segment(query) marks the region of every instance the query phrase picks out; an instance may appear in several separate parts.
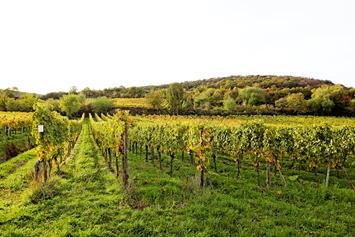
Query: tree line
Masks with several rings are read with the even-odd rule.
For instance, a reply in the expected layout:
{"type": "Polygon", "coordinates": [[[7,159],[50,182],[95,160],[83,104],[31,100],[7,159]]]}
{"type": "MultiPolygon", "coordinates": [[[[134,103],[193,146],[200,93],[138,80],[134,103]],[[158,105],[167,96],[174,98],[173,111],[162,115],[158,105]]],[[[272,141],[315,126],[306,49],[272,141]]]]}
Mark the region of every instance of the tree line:
{"type": "Polygon", "coordinates": [[[114,104],[111,100],[104,96],[99,97],[95,98],[86,98],[84,94],[80,93],[77,93],[75,88],[73,88],[67,93],[63,94],[57,99],[50,98],[46,100],[41,99],[41,97],[36,94],[32,93],[25,93],[19,92],[17,88],[13,87],[14,88],[8,88],[0,92],[0,111],[7,111],[26,112],[30,112],[34,111],[34,105],[39,101],[41,101],[43,105],[52,111],[55,111],[70,118],[75,117],[80,117],[84,113],[108,113],[114,109],[114,104]]]}
{"type": "MultiPolygon", "coordinates": [[[[281,87],[277,88],[275,84],[270,88],[263,88],[258,84],[242,87],[232,86],[228,88],[221,86],[217,88],[209,87],[206,85],[201,85],[189,90],[184,87],[184,83],[173,83],[166,89],[153,89],[146,95],[146,99],[152,107],[158,110],[166,109],[172,114],[192,114],[215,115],[242,114],[274,114],[315,115],[352,116],[355,112],[355,88],[347,88],[341,85],[336,85],[326,82],[313,87],[309,85],[302,87],[283,88],[281,87]]],[[[227,84],[235,84],[235,81],[227,80],[227,84]]]]}
{"type": "Polygon", "coordinates": [[[55,110],[64,114],[77,114],[95,112],[100,113],[110,111],[114,106],[109,98],[145,98],[150,106],[158,113],[183,114],[219,115],[238,114],[298,114],[321,115],[352,116],[355,112],[355,88],[348,88],[341,85],[335,85],[330,81],[302,77],[282,76],[274,76],[270,75],[264,76],[257,75],[253,76],[233,76],[154,86],[147,86],[126,88],[122,86],[100,90],[91,89],[87,87],[80,91],[74,86],[67,92],[52,92],[45,95],[40,95],[18,92],[17,88],[10,88],[0,91],[0,111],[31,111],[34,103],[39,99],[43,100],[55,110]],[[64,106],[64,101],[73,106],[64,106]]]}

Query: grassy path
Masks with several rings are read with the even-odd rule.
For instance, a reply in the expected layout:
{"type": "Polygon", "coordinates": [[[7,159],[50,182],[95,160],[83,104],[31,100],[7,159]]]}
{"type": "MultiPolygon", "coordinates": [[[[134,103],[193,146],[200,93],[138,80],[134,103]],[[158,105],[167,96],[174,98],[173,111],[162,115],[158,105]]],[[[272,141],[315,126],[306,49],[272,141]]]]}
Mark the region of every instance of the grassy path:
{"type": "Polygon", "coordinates": [[[117,229],[109,226],[112,222],[112,217],[118,216],[119,208],[119,202],[122,198],[118,182],[103,163],[103,159],[92,137],[89,133],[88,124],[85,122],[82,132],[76,145],[67,163],[67,167],[63,167],[61,176],[52,177],[46,186],[40,187],[32,192],[27,194],[22,204],[17,205],[4,205],[0,210],[0,236],[85,236],[89,235],[108,236],[117,236],[117,229]]]}

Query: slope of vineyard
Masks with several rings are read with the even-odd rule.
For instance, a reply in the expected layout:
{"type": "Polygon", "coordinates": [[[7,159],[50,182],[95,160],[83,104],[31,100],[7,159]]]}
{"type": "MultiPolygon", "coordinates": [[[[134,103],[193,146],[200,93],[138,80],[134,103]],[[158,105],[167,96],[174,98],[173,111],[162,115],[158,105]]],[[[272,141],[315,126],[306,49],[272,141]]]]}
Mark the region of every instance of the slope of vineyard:
{"type": "MultiPolygon", "coordinates": [[[[22,193],[14,193],[11,200],[0,200],[0,233],[4,236],[157,236],[352,236],[354,232],[353,211],[355,200],[354,192],[348,186],[342,174],[331,176],[331,184],[327,190],[323,185],[319,187],[311,173],[305,170],[296,171],[283,169],[289,188],[284,189],[282,181],[275,178],[269,191],[256,189],[254,166],[250,163],[243,163],[241,177],[236,178],[235,160],[224,154],[217,156],[217,172],[210,171],[214,194],[207,189],[200,189],[200,172],[191,164],[189,156],[181,157],[181,149],[175,156],[172,175],[169,155],[161,154],[161,161],[151,160],[151,152],[146,162],[145,152],[131,148],[129,155],[129,188],[125,191],[119,178],[115,180],[115,174],[111,173],[101,153],[105,151],[97,146],[91,131],[96,133],[93,126],[97,126],[97,133],[109,131],[113,122],[122,127],[123,122],[117,121],[115,116],[107,121],[84,120],[83,130],[74,149],[65,166],[61,167],[61,173],[50,178],[46,184],[33,189],[22,189],[22,193]]],[[[260,175],[265,178],[266,164],[260,163],[260,175]]],[[[122,116],[130,124],[129,131],[136,126],[130,118],[122,116]]],[[[176,126],[171,128],[170,134],[177,131],[176,126]]],[[[325,173],[319,173],[320,179],[325,178],[325,173]]],[[[134,130],[142,134],[146,130],[134,130]]],[[[194,134],[193,128],[187,130],[194,134]]],[[[203,136],[202,143],[207,140],[203,136]]],[[[267,183],[263,180],[262,187],[267,183]]],[[[154,125],[153,121],[147,125],[154,125]]],[[[100,140],[100,135],[95,135],[100,140]]]]}
{"type": "Polygon", "coordinates": [[[5,127],[10,127],[11,130],[18,130],[23,128],[27,128],[31,126],[32,113],[22,112],[1,112],[0,110],[0,126],[4,128],[5,127]]]}
{"type": "MultiPolygon", "coordinates": [[[[336,124],[336,118],[331,118],[327,121],[339,126],[333,126],[326,123],[321,124],[319,119],[298,116],[296,124],[305,124],[301,126],[290,126],[296,122],[291,120],[285,126],[286,118],[275,118],[273,122],[271,117],[259,117],[260,119],[255,121],[251,120],[246,121],[245,117],[237,118],[207,117],[191,118],[171,116],[146,116],[131,118],[136,120],[135,125],[130,131],[130,140],[135,149],[139,146],[140,150],[145,149],[146,160],[149,152],[154,153],[154,149],[159,155],[162,151],[170,155],[172,171],[173,161],[179,151],[190,155],[191,163],[195,163],[197,170],[201,172],[201,186],[212,162],[213,168],[217,172],[216,160],[218,156],[225,155],[231,157],[235,162],[237,177],[241,171],[241,164],[254,164],[258,186],[260,186],[260,164],[265,163],[267,167],[267,188],[271,187],[270,166],[274,166],[276,175],[276,170],[284,181],[285,188],[287,186],[282,173],[282,167],[304,169],[315,174],[315,178],[319,183],[318,171],[327,170],[326,186],[332,169],[338,173],[341,169],[351,183],[346,170],[353,168],[355,149],[355,127],[352,119],[338,119],[336,124]],[[262,123],[265,119],[270,125],[262,123]]],[[[355,186],[351,184],[354,190],[355,186]]]]}
{"type": "Polygon", "coordinates": [[[147,108],[151,108],[151,107],[145,98],[114,98],[113,100],[115,105],[118,107],[136,107],[147,108]]]}
{"type": "Polygon", "coordinates": [[[227,125],[236,126],[242,122],[251,121],[260,121],[266,125],[273,126],[284,126],[291,127],[309,125],[313,125],[330,124],[334,126],[355,125],[355,119],[350,117],[338,117],[310,116],[286,116],[280,115],[274,116],[262,115],[246,116],[248,115],[228,116],[180,116],[158,115],[143,115],[141,116],[137,116],[131,117],[135,120],[140,121],[145,120],[157,122],[160,121],[164,122],[165,121],[185,122],[188,120],[192,121],[199,123],[205,123],[211,125],[227,125]]]}
{"type": "MultiPolygon", "coordinates": [[[[262,165],[266,165],[266,190],[271,188],[271,169],[274,168],[274,176],[277,172],[284,184],[284,188],[287,189],[287,181],[282,173],[284,169],[306,170],[314,174],[315,180],[319,183],[324,182],[319,179],[319,173],[326,171],[326,177],[325,186],[329,187],[329,178],[336,172],[338,177],[339,170],[344,173],[346,178],[353,189],[355,188],[347,171],[353,167],[355,155],[355,127],[350,119],[339,119],[338,126],[332,126],[327,123],[299,126],[281,125],[286,121],[283,117],[275,123],[275,121],[270,125],[264,124],[262,120],[256,120],[244,121],[245,117],[241,119],[216,117],[209,118],[205,117],[193,118],[174,116],[144,116],[125,118],[133,123],[128,135],[131,149],[137,153],[138,147],[140,151],[144,149],[146,162],[151,156],[152,164],[159,162],[161,167],[161,156],[163,152],[170,157],[170,175],[173,176],[174,161],[180,152],[183,160],[185,155],[190,157],[190,162],[196,166],[196,170],[200,173],[200,183],[201,187],[205,186],[207,178],[212,193],[213,187],[209,174],[212,170],[218,174],[217,157],[227,156],[234,160],[235,173],[238,178],[241,174],[242,164],[246,165],[251,164],[255,167],[257,186],[261,188],[260,171],[262,165]]],[[[111,169],[112,167],[112,150],[116,160],[122,141],[123,124],[118,122],[120,117],[108,119],[105,115],[103,120],[95,113],[95,120],[90,116],[90,120],[95,139],[111,169]]],[[[304,117],[297,120],[305,122],[309,117],[304,117]]],[[[319,119],[310,121],[319,123],[319,119]]],[[[332,117],[329,122],[336,121],[332,117]]]]}

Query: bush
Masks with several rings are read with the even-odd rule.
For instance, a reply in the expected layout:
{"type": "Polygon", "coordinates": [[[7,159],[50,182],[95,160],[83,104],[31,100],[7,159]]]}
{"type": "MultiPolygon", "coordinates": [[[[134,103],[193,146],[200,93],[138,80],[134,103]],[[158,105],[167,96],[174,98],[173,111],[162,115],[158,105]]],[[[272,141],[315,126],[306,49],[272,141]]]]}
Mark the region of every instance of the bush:
{"type": "Polygon", "coordinates": [[[223,105],[224,103],[224,107],[227,111],[231,111],[236,109],[236,102],[230,97],[228,98],[225,100],[224,99],[223,105]]]}
{"type": "Polygon", "coordinates": [[[92,101],[91,107],[93,112],[98,114],[103,113],[107,113],[114,109],[114,105],[113,102],[106,97],[104,96],[105,97],[100,97],[92,101]]]}

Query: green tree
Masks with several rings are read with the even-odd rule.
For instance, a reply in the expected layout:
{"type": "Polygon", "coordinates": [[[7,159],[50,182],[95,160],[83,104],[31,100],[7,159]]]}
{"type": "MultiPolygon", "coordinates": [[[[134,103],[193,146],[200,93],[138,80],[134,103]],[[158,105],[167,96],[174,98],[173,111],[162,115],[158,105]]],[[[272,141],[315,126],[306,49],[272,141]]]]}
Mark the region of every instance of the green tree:
{"type": "Polygon", "coordinates": [[[16,100],[13,98],[9,98],[6,103],[6,111],[22,111],[21,109],[22,107],[21,102],[20,100],[16,100]]]}
{"type": "Polygon", "coordinates": [[[202,108],[207,107],[204,105],[209,104],[210,97],[205,93],[201,93],[200,95],[194,98],[194,107],[195,109],[202,108]]]}
{"type": "Polygon", "coordinates": [[[225,91],[224,95],[224,99],[228,99],[229,97],[233,99],[237,99],[239,93],[239,89],[236,87],[232,89],[230,89],[225,91]]]}
{"type": "Polygon", "coordinates": [[[233,99],[229,97],[230,98],[226,98],[228,99],[224,100],[223,104],[225,109],[229,111],[235,110],[236,108],[236,103],[233,99]]]}
{"type": "Polygon", "coordinates": [[[183,109],[188,110],[193,109],[194,95],[193,91],[186,91],[188,92],[184,93],[184,101],[182,107],[183,109]]]}
{"type": "MultiPolygon", "coordinates": [[[[16,99],[17,98],[20,96],[20,92],[19,92],[17,87],[11,87],[13,88],[9,88],[2,90],[0,90],[1,91],[0,98],[0,111],[7,111],[7,104],[10,98],[16,99]]],[[[16,102],[11,101],[10,104],[11,109],[15,109],[15,107],[19,107],[18,103],[16,102]]],[[[16,110],[11,110],[14,111],[18,111],[16,110]]]]}
{"type": "Polygon", "coordinates": [[[6,94],[8,97],[13,98],[18,98],[20,97],[20,93],[17,87],[12,87],[2,90],[2,93],[6,94]]]}
{"type": "Polygon", "coordinates": [[[350,110],[353,112],[355,112],[355,99],[352,99],[350,103],[350,110]]]}
{"type": "Polygon", "coordinates": [[[36,102],[37,104],[38,98],[39,100],[38,95],[29,93],[24,93],[21,95],[21,99],[22,107],[21,111],[26,112],[34,111],[33,107],[36,102]]]}
{"type": "Polygon", "coordinates": [[[131,98],[144,98],[144,89],[141,87],[130,87],[128,90],[128,96],[131,98]]]}
{"type": "Polygon", "coordinates": [[[313,91],[311,99],[307,101],[307,103],[310,108],[312,112],[323,115],[330,114],[335,106],[334,100],[333,99],[337,98],[342,91],[339,87],[326,86],[322,86],[313,90],[313,91]]]}
{"type": "Polygon", "coordinates": [[[77,94],[77,87],[76,86],[72,86],[69,91],[69,94],[77,94]]]}
{"type": "Polygon", "coordinates": [[[58,112],[59,114],[60,110],[60,106],[59,108],[60,103],[59,100],[51,98],[49,98],[49,99],[43,102],[43,103],[49,110],[58,112]]]}
{"type": "Polygon", "coordinates": [[[80,93],[84,95],[86,98],[90,98],[93,94],[92,90],[88,87],[85,87],[80,93]]]}
{"type": "Polygon", "coordinates": [[[355,98],[355,88],[351,88],[348,92],[348,94],[352,100],[353,99],[355,98]]]}
{"type": "Polygon", "coordinates": [[[342,85],[333,85],[335,86],[330,86],[330,98],[334,103],[335,105],[332,111],[333,114],[338,114],[336,115],[344,114],[342,113],[348,109],[346,108],[350,106],[350,104],[351,98],[348,93],[342,85]]]}
{"type": "Polygon", "coordinates": [[[43,100],[46,100],[51,98],[54,99],[58,100],[64,95],[69,94],[65,92],[51,92],[49,93],[48,93],[44,95],[43,94],[40,98],[43,100]]]}
{"type": "Polygon", "coordinates": [[[68,95],[64,95],[60,98],[59,105],[60,108],[62,112],[65,112],[68,117],[71,118],[73,114],[79,111],[82,103],[83,103],[84,99],[84,97],[80,95],[70,94],[68,95]]]}
{"type": "Polygon", "coordinates": [[[241,89],[239,91],[238,99],[243,102],[243,104],[251,106],[255,106],[260,105],[266,103],[266,92],[262,89],[254,87],[245,87],[247,88],[241,89]]]}
{"type": "Polygon", "coordinates": [[[6,110],[9,111],[32,112],[31,111],[35,110],[33,108],[34,104],[38,101],[38,96],[35,94],[27,93],[23,93],[18,99],[10,98],[7,100],[6,105],[6,110]]]}
{"type": "Polygon", "coordinates": [[[304,100],[304,95],[301,93],[297,93],[293,94],[290,94],[287,98],[287,107],[292,110],[298,114],[299,113],[306,113],[307,111],[307,103],[305,99],[304,100]]]}
{"type": "Polygon", "coordinates": [[[114,108],[115,107],[113,102],[105,96],[101,97],[99,97],[93,100],[91,104],[92,110],[94,112],[99,114],[102,113],[107,113],[113,110],[114,108]]]}
{"type": "Polygon", "coordinates": [[[229,80],[226,80],[225,84],[225,88],[231,89],[235,87],[236,87],[236,80],[231,79],[227,79],[229,80]]]}
{"type": "Polygon", "coordinates": [[[282,109],[286,109],[287,107],[287,100],[284,96],[283,98],[281,98],[275,101],[275,106],[278,108],[282,109]]]}
{"type": "Polygon", "coordinates": [[[180,113],[184,99],[184,90],[182,84],[176,83],[172,83],[167,90],[166,95],[169,109],[172,114],[176,114],[177,115],[180,113]]]}
{"type": "Polygon", "coordinates": [[[165,102],[164,93],[160,90],[158,90],[156,91],[152,89],[147,95],[146,93],[146,99],[149,105],[150,105],[155,109],[162,109],[164,106],[164,100],[165,102]]]}
{"type": "Polygon", "coordinates": [[[7,102],[9,99],[8,95],[6,93],[2,92],[0,95],[0,111],[6,111],[6,106],[7,102]]]}
{"type": "Polygon", "coordinates": [[[311,99],[307,101],[307,105],[310,107],[313,112],[319,114],[323,115],[330,114],[334,106],[334,102],[328,98],[324,99],[311,99]]]}
{"type": "Polygon", "coordinates": [[[215,104],[218,104],[218,102],[223,101],[225,92],[225,89],[216,89],[211,97],[211,102],[215,104]]]}

